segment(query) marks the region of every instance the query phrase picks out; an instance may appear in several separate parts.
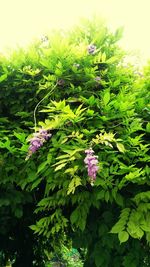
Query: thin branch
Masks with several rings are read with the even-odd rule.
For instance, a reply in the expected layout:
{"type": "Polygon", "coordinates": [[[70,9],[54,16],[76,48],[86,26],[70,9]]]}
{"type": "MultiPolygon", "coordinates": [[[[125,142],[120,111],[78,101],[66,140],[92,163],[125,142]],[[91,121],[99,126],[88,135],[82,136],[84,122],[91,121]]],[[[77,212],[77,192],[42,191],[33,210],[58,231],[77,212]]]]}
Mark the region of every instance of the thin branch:
{"type": "Polygon", "coordinates": [[[50,91],[39,101],[35,107],[34,112],[34,121],[35,133],[36,131],[37,123],[36,116],[36,112],[40,104],[53,92],[57,85],[57,82],[55,85],[51,90],[52,91],[50,91]]]}

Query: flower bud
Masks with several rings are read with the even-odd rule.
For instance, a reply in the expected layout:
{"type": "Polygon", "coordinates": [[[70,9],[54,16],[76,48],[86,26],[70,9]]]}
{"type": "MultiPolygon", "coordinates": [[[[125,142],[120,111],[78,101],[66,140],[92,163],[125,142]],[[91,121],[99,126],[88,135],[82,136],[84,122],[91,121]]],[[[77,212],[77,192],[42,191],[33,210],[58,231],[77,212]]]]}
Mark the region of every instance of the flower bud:
{"type": "Polygon", "coordinates": [[[90,44],[89,46],[88,44],[87,50],[89,54],[94,54],[96,50],[96,46],[92,44],[90,44]]]}

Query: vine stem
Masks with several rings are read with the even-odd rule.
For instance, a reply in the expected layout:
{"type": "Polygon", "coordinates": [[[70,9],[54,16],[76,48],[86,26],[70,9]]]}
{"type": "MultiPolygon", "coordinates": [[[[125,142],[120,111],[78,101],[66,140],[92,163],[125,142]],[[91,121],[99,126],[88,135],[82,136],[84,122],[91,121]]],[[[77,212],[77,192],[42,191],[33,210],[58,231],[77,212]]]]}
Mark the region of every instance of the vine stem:
{"type": "Polygon", "coordinates": [[[52,91],[53,92],[57,85],[57,82],[50,91],[38,102],[34,109],[34,125],[35,131],[36,133],[37,121],[36,116],[36,112],[40,104],[50,95],[51,95],[52,91]]]}

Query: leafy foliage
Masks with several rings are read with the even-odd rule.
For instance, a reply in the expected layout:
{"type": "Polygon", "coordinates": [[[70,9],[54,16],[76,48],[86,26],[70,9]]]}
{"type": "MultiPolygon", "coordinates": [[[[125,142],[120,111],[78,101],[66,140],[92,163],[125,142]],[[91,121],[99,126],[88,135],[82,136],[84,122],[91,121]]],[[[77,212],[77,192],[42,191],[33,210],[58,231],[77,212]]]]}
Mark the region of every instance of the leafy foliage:
{"type": "MultiPolygon", "coordinates": [[[[44,248],[47,239],[54,248],[60,246],[65,239],[65,235],[72,240],[74,248],[85,248],[87,252],[84,266],[108,267],[149,266],[150,219],[149,166],[150,159],[149,150],[149,104],[148,97],[149,93],[148,70],[146,69],[143,77],[137,75],[132,67],[125,68],[123,64],[124,54],[116,44],[120,35],[120,30],[112,35],[104,25],[96,19],[92,21],[83,21],[80,27],[68,33],[55,32],[49,36],[48,42],[38,41],[27,51],[18,51],[9,59],[2,59],[0,70],[0,97],[3,104],[0,111],[2,115],[0,122],[1,134],[0,146],[2,153],[0,160],[1,167],[1,189],[0,212],[2,220],[0,224],[0,234],[5,233],[8,239],[15,234],[11,232],[10,217],[15,227],[26,218],[25,230],[30,225],[29,231],[34,230],[33,261],[41,248],[38,241],[39,239],[44,248]],[[42,128],[51,132],[53,136],[43,146],[26,161],[25,160],[28,150],[27,140],[34,131],[42,128]],[[96,155],[98,155],[99,169],[95,183],[91,184],[84,162],[85,154],[84,150],[93,147],[96,155]],[[93,44],[96,48],[93,54],[88,53],[88,44],[93,44]],[[37,125],[34,126],[33,113],[37,104],[37,108],[35,113],[37,125]]],[[[42,266],[43,259],[39,259],[35,266],[42,266]]]]}

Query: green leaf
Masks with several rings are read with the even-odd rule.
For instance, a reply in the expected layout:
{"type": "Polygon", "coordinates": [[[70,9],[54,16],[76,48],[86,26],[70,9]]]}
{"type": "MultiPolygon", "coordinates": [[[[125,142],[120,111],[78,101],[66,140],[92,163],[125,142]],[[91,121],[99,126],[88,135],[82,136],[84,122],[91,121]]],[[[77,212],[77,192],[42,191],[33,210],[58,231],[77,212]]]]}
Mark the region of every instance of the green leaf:
{"type": "Polygon", "coordinates": [[[105,192],[102,188],[102,190],[98,192],[96,196],[97,200],[104,199],[105,193],[105,192]]]}
{"type": "Polygon", "coordinates": [[[119,151],[123,153],[125,152],[125,148],[123,144],[119,143],[116,143],[116,145],[119,151]]]}
{"type": "Polygon", "coordinates": [[[34,182],[33,183],[31,187],[31,191],[32,190],[38,186],[42,180],[42,178],[38,179],[34,182]]]}
{"type": "Polygon", "coordinates": [[[118,221],[112,228],[110,232],[110,233],[114,233],[115,234],[120,232],[124,230],[125,228],[125,222],[123,221],[118,221]]]}
{"type": "Polygon", "coordinates": [[[117,192],[115,199],[116,203],[120,206],[123,207],[124,205],[124,201],[122,196],[118,193],[117,192]]]}
{"type": "Polygon", "coordinates": [[[116,80],[113,85],[115,87],[119,86],[120,84],[120,80],[116,80]]]}
{"type": "Polygon", "coordinates": [[[63,163],[59,165],[55,168],[55,171],[61,170],[67,163],[68,162],[64,163],[63,163]]]}
{"type": "Polygon", "coordinates": [[[136,226],[135,225],[133,229],[133,227],[129,227],[127,228],[128,232],[132,238],[141,239],[144,234],[144,232],[140,227],[136,226]]]}
{"type": "Polygon", "coordinates": [[[104,53],[106,52],[102,53],[101,57],[101,61],[104,62],[106,61],[106,53],[104,53]]]}
{"type": "Polygon", "coordinates": [[[78,220],[79,216],[79,212],[78,209],[75,209],[71,214],[70,219],[72,224],[75,224],[78,220]]]}
{"type": "Polygon", "coordinates": [[[24,133],[20,133],[14,132],[14,136],[15,136],[22,142],[24,142],[26,138],[26,134],[24,133]]]}
{"type": "Polygon", "coordinates": [[[116,56],[114,56],[112,57],[108,59],[107,59],[106,63],[110,64],[114,64],[113,63],[118,61],[118,57],[116,56]]]}
{"type": "Polygon", "coordinates": [[[88,100],[88,104],[91,106],[93,106],[96,102],[96,98],[92,95],[88,100]]]}
{"type": "Polygon", "coordinates": [[[106,90],[103,97],[103,102],[105,106],[107,105],[110,100],[110,91],[108,90],[106,90]]]}
{"type": "Polygon", "coordinates": [[[125,176],[126,181],[127,180],[131,180],[131,181],[136,179],[142,176],[143,176],[144,172],[144,169],[143,171],[140,167],[140,169],[136,168],[135,171],[131,172],[125,176]]]}
{"type": "Polygon", "coordinates": [[[15,211],[15,215],[17,218],[21,218],[23,215],[23,210],[19,208],[16,208],[15,211]]]}
{"type": "Polygon", "coordinates": [[[104,198],[106,202],[108,202],[110,197],[110,195],[109,191],[106,191],[105,194],[104,198]]]}
{"type": "Polygon", "coordinates": [[[35,225],[30,225],[29,228],[34,231],[38,230],[37,226],[35,225]]]}
{"type": "Polygon", "coordinates": [[[68,188],[67,195],[71,194],[70,193],[74,194],[76,187],[79,187],[77,186],[81,185],[81,181],[80,177],[77,176],[73,178],[70,183],[68,188]]]}
{"type": "Polygon", "coordinates": [[[1,82],[7,79],[7,74],[2,74],[4,75],[0,76],[0,82],[1,82]]]}
{"type": "Polygon", "coordinates": [[[118,236],[120,243],[126,242],[129,238],[129,234],[125,231],[120,231],[122,232],[119,232],[118,236]]]}
{"type": "Polygon", "coordinates": [[[38,173],[44,170],[48,162],[46,161],[43,162],[39,165],[37,173],[38,173]]]}
{"type": "Polygon", "coordinates": [[[150,122],[148,122],[146,126],[146,130],[149,134],[150,132],[150,122]]]}

